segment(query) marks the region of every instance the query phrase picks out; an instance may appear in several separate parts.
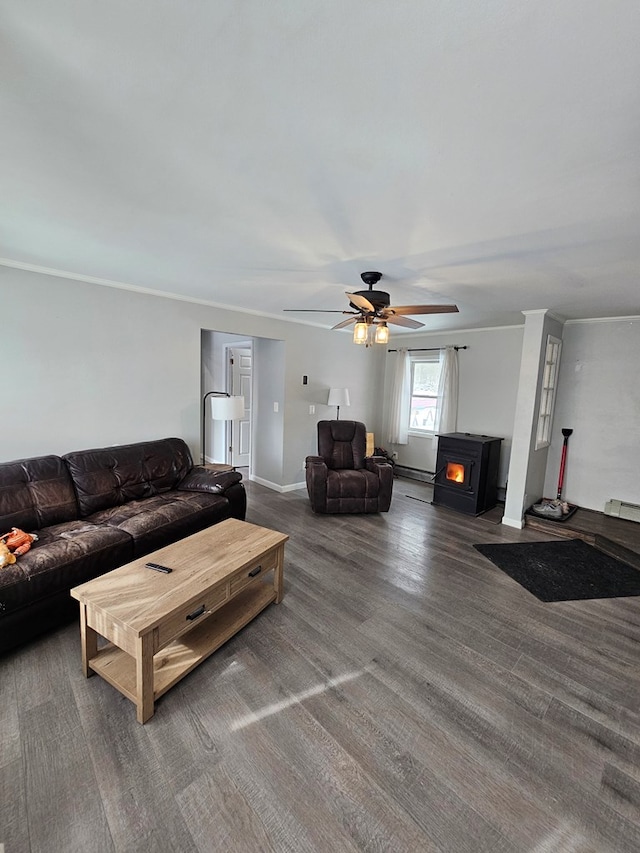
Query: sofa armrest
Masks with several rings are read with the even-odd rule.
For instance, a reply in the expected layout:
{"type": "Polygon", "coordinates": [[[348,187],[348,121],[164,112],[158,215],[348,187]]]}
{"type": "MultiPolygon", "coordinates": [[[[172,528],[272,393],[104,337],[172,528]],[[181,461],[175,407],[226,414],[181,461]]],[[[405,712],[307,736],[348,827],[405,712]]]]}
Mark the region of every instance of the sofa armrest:
{"type": "Polygon", "coordinates": [[[194,466],[184,478],[177,485],[177,490],[207,492],[221,494],[225,492],[228,488],[242,480],[242,473],[235,471],[215,472],[209,470],[202,466],[194,466]]]}

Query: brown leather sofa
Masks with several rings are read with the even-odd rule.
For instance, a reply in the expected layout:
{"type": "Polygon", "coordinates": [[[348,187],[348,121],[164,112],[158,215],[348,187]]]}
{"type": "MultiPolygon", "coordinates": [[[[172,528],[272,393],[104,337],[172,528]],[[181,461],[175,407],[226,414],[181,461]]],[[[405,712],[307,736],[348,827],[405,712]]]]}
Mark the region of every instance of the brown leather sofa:
{"type": "Polygon", "coordinates": [[[382,457],[366,457],[366,428],[362,422],[333,420],[318,422],[318,455],[306,457],[306,480],[308,493],[313,511],[317,513],[358,513],[385,512],[389,510],[393,485],[393,467],[382,457]]]}
{"type": "Polygon", "coordinates": [[[11,565],[0,569],[0,653],[76,616],[79,605],[69,595],[70,588],[229,517],[245,519],[246,495],[239,472],[214,473],[203,467],[195,466],[186,443],[177,437],[141,443],[73,452],[61,457],[50,455],[0,464],[0,535],[15,527],[38,536],[31,549],[11,565]]]}

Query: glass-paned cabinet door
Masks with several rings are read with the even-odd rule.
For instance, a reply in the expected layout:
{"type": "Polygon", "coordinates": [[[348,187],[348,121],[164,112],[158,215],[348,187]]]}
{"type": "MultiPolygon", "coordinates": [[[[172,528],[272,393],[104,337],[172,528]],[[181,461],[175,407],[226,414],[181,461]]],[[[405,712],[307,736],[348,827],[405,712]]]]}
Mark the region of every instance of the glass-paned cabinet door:
{"type": "Polygon", "coordinates": [[[560,357],[562,342],[552,335],[548,335],[545,356],[544,368],[541,375],[540,404],[537,427],[535,449],[540,449],[550,444],[551,432],[557,385],[560,357]]]}

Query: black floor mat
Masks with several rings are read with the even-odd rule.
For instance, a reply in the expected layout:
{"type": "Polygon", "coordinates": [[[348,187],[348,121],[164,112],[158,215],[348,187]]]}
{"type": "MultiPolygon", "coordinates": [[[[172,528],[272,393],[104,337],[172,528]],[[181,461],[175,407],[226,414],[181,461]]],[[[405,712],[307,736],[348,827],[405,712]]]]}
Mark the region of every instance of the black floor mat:
{"type": "Polygon", "coordinates": [[[571,540],[501,544],[475,544],[475,548],[504,572],[543,602],[623,597],[640,595],[640,571],[602,552],[580,539],[571,540]]]}

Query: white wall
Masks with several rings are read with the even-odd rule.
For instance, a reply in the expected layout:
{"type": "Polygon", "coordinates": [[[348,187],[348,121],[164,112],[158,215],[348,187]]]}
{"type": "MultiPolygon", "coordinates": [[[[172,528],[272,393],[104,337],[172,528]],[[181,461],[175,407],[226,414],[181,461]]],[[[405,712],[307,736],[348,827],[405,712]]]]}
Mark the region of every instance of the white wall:
{"type": "Polygon", "coordinates": [[[571,428],[575,431],[569,439],[563,496],[569,501],[583,507],[603,512],[606,501],[613,498],[640,504],[640,317],[621,320],[565,323],[555,415],[544,489],[547,496],[554,497],[556,493],[562,444],[562,428],[571,428]]]}
{"type": "MultiPolygon", "coordinates": [[[[523,326],[496,329],[402,336],[402,345],[410,348],[439,347],[447,345],[468,346],[467,350],[458,351],[459,373],[459,386],[458,431],[503,437],[498,483],[503,487],[507,481],[523,333],[523,326]]],[[[393,446],[398,453],[398,463],[409,467],[434,472],[438,440],[410,435],[408,444],[393,446]]],[[[391,383],[391,358],[387,358],[387,369],[385,377],[385,398],[389,400],[391,383]]],[[[382,436],[379,443],[389,449],[387,438],[382,436]]]]}
{"type": "Polygon", "coordinates": [[[281,473],[283,466],[284,438],[285,360],[285,344],[281,341],[259,339],[255,341],[254,354],[254,413],[253,423],[259,425],[253,432],[252,463],[252,471],[259,471],[260,481],[267,485],[280,483],[281,473]],[[279,412],[274,412],[274,405],[277,401],[279,412]]]}
{"type": "Polygon", "coordinates": [[[283,341],[285,353],[284,401],[284,441],[281,470],[271,474],[281,486],[304,480],[304,455],[315,450],[315,423],[319,417],[333,414],[322,402],[330,385],[349,385],[353,391],[349,416],[367,423],[377,418],[377,354],[352,344],[350,334],[221,309],[202,304],[65,279],[0,266],[0,302],[4,330],[0,336],[0,387],[2,391],[2,419],[0,461],[171,436],[183,436],[196,460],[200,454],[201,408],[201,329],[211,329],[251,337],[263,337],[283,341]],[[317,391],[317,415],[308,415],[309,387],[317,391]],[[302,386],[301,374],[308,374],[311,386],[302,386]]]}

